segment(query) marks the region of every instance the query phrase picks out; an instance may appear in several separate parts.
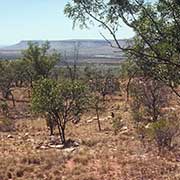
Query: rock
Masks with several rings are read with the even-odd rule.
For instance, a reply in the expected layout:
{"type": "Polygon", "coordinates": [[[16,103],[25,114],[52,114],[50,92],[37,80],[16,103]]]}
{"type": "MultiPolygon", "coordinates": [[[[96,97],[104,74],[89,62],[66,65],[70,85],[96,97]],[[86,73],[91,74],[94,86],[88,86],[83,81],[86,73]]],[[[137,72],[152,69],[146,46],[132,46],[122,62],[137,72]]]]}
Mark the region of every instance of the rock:
{"type": "Polygon", "coordinates": [[[56,148],[56,145],[50,145],[52,144],[48,145],[48,147],[52,148],[56,148]]]}
{"type": "Polygon", "coordinates": [[[145,127],[145,129],[149,129],[150,128],[152,123],[148,123],[145,127]]]}
{"type": "Polygon", "coordinates": [[[74,147],[78,147],[80,144],[79,143],[75,141],[73,144],[74,147]]]}
{"type": "Polygon", "coordinates": [[[29,136],[29,135],[28,131],[27,134],[26,132],[24,136],[29,136]]]}
{"type": "Polygon", "coordinates": [[[64,147],[64,145],[49,145],[50,148],[63,149],[64,147]]]}
{"type": "Polygon", "coordinates": [[[118,134],[128,134],[129,132],[129,130],[127,129],[123,130],[118,134]]]}
{"type": "Polygon", "coordinates": [[[12,138],[14,137],[10,134],[6,137],[8,138],[12,138]]]}
{"type": "Polygon", "coordinates": [[[48,149],[48,147],[43,145],[39,147],[41,148],[39,149],[48,149]]]}
{"type": "Polygon", "coordinates": [[[48,146],[49,142],[50,141],[46,140],[42,143],[47,146],[48,146]]]}
{"type": "Polygon", "coordinates": [[[86,123],[92,123],[94,121],[91,119],[86,121],[88,122],[86,123]]]}
{"type": "Polygon", "coordinates": [[[63,149],[64,147],[64,145],[56,145],[56,148],[59,149],[63,149]]]}
{"type": "Polygon", "coordinates": [[[73,147],[69,148],[64,149],[64,152],[69,154],[70,153],[71,153],[77,149],[73,147]]]}
{"type": "Polygon", "coordinates": [[[24,134],[23,138],[28,138],[29,134],[28,132],[24,134]]]}
{"type": "Polygon", "coordinates": [[[125,126],[124,126],[120,129],[123,131],[127,130],[129,129],[125,126]]]}
{"type": "Polygon", "coordinates": [[[51,135],[49,139],[51,144],[59,144],[59,140],[60,141],[58,137],[52,135],[52,137],[51,135]]]}
{"type": "Polygon", "coordinates": [[[35,147],[35,149],[40,149],[43,144],[43,142],[39,142],[35,147]]]}
{"type": "Polygon", "coordinates": [[[92,122],[94,120],[97,120],[97,117],[96,116],[92,118],[92,122]]]}

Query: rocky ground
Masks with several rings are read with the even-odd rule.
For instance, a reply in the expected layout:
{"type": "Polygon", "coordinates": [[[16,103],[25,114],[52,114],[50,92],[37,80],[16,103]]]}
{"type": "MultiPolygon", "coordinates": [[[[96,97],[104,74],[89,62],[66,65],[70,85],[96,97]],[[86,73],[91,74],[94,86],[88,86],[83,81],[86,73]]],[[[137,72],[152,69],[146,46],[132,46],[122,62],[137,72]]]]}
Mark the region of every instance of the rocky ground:
{"type": "Polygon", "coordinates": [[[15,122],[15,130],[12,132],[0,132],[0,180],[74,180],[157,180],[180,180],[180,152],[178,147],[171,152],[166,152],[162,157],[158,153],[155,144],[142,144],[139,137],[134,128],[130,114],[129,108],[123,97],[117,96],[109,101],[106,111],[101,114],[102,131],[98,132],[97,121],[92,113],[88,113],[82,118],[81,122],[76,125],[69,123],[67,130],[67,138],[70,146],[66,148],[59,144],[59,140],[57,134],[54,136],[50,136],[44,119],[40,118],[18,116],[12,120],[15,122]],[[112,120],[110,116],[112,111],[117,115],[120,114],[122,118],[122,126],[116,135],[115,134],[112,125],[112,120]]]}

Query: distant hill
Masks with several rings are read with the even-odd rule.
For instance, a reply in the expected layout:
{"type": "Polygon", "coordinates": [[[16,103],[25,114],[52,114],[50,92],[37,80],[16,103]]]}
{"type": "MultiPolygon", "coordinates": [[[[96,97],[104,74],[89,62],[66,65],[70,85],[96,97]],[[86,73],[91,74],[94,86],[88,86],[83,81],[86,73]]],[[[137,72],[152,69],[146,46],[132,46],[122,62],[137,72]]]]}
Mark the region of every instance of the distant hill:
{"type": "MultiPolygon", "coordinates": [[[[64,57],[65,53],[68,60],[72,60],[74,58],[75,50],[76,49],[78,49],[79,55],[79,60],[85,62],[89,62],[91,61],[96,62],[96,60],[102,62],[107,60],[107,61],[111,60],[120,61],[125,58],[124,57],[123,53],[119,50],[112,48],[108,42],[104,40],[60,40],[56,41],[48,41],[50,42],[51,50],[55,50],[59,52],[63,55],[64,57]]],[[[6,58],[14,59],[22,56],[21,52],[27,48],[30,41],[22,41],[18,43],[17,44],[1,48],[0,49],[0,57],[1,59],[6,58]]],[[[119,42],[122,46],[126,46],[128,40],[119,40],[119,42]]],[[[35,42],[41,45],[46,41],[32,41],[30,42],[35,42]]],[[[114,44],[115,44],[114,41],[110,41],[114,44]]]]}

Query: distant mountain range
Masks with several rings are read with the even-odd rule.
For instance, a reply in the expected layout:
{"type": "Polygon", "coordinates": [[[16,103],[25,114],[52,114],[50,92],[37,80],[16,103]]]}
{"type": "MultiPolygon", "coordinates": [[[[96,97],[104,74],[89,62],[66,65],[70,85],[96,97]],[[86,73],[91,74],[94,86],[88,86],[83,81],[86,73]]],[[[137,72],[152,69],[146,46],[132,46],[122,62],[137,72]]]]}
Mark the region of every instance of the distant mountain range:
{"type": "MultiPolygon", "coordinates": [[[[108,42],[104,40],[59,40],[57,41],[49,41],[51,49],[51,51],[54,50],[61,53],[62,56],[66,56],[67,60],[73,60],[78,50],[78,58],[80,62],[85,62],[92,63],[90,62],[97,63],[112,62],[117,62],[121,61],[125,58],[124,54],[120,50],[116,48],[112,48],[108,42]]],[[[20,58],[22,55],[22,50],[24,50],[28,48],[28,43],[31,42],[35,42],[39,44],[40,45],[41,45],[46,41],[22,41],[18,43],[17,44],[5,47],[0,48],[0,58],[3,59],[13,59],[20,58]]],[[[130,40],[119,40],[119,42],[122,46],[126,46],[129,41],[130,40]]],[[[115,44],[114,41],[111,41],[112,44],[115,44]]]]}

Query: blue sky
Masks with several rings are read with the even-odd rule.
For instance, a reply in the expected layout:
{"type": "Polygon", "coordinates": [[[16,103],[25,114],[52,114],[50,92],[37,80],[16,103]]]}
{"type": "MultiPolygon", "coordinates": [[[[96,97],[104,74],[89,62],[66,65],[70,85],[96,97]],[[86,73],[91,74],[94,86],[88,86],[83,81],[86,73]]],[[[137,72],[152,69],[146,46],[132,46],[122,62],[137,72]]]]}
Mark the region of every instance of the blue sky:
{"type": "MultiPolygon", "coordinates": [[[[69,0],[0,0],[0,24],[1,22],[0,31],[0,45],[7,45],[16,43],[22,40],[50,40],[73,39],[100,39],[102,38],[99,32],[103,31],[96,27],[91,27],[91,30],[82,30],[78,28],[72,29],[72,21],[65,17],[63,13],[64,6],[69,0]]],[[[130,30],[125,28],[120,33],[118,37],[121,38],[127,38],[132,36],[134,34],[130,30]]],[[[107,32],[102,32],[109,38],[110,38],[107,32]]]]}

